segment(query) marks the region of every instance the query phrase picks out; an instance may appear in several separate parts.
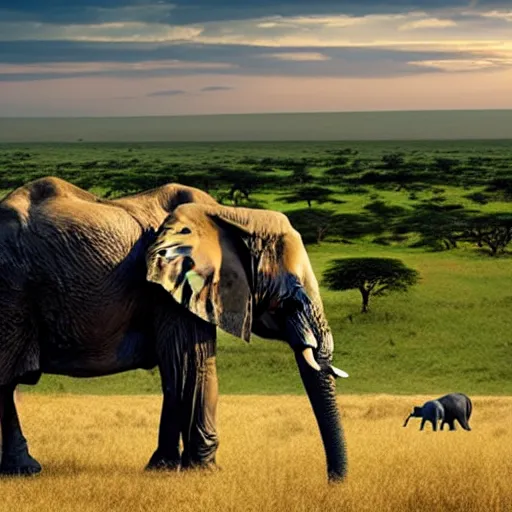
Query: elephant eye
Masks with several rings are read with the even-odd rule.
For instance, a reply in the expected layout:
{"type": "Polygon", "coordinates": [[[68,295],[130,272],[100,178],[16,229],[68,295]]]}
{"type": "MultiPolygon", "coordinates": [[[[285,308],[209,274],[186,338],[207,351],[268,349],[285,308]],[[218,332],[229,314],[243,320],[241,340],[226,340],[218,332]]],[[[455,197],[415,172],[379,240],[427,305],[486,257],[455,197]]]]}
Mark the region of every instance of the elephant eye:
{"type": "Polygon", "coordinates": [[[191,230],[187,227],[185,227],[181,229],[177,234],[190,234],[191,232],[191,230]]]}

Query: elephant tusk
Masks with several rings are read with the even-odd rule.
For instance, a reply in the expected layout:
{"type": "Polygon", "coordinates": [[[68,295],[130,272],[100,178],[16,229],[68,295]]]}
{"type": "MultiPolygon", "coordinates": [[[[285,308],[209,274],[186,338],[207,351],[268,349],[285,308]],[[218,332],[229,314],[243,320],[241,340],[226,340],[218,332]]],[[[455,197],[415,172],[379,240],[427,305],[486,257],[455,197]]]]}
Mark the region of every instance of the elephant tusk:
{"type": "Polygon", "coordinates": [[[165,252],[164,256],[166,260],[170,261],[174,259],[178,256],[178,254],[175,247],[170,247],[166,249],[165,248],[165,252]]]}
{"type": "Polygon", "coordinates": [[[174,244],[167,246],[167,247],[156,250],[156,255],[157,255],[163,258],[169,262],[173,260],[177,257],[183,255],[180,251],[180,247],[179,244],[174,243],[174,244]]]}
{"type": "Polygon", "coordinates": [[[309,347],[305,349],[304,349],[302,353],[303,356],[306,362],[314,369],[318,371],[322,370],[321,369],[319,365],[315,359],[313,353],[313,349],[309,347]]]}
{"type": "Polygon", "coordinates": [[[346,372],[336,367],[332,366],[330,366],[330,370],[333,375],[338,378],[341,377],[341,378],[345,378],[349,377],[349,374],[346,372]]]}

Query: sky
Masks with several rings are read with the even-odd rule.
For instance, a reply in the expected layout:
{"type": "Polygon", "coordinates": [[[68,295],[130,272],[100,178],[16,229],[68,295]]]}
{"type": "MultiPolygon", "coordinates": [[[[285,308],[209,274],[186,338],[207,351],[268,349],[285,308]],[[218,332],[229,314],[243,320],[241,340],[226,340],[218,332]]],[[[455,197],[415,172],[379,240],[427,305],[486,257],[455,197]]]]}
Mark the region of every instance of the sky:
{"type": "Polygon", "coordinates": [[[240,113],[460,109],[512,109],[512,0],[130,0],[0,0],[0,116],[123,116],[240,113]]]}

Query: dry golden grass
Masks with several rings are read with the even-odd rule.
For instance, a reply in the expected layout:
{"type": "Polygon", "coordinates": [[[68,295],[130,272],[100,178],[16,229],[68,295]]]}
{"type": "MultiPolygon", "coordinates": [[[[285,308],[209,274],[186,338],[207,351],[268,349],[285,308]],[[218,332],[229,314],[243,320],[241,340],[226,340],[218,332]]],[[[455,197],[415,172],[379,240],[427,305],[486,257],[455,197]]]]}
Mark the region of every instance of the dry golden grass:
{"type": "Polygon", "coordinates": [[[326,483],[323,451],[316,426],[306,397],[222,396],[219,411],[220,450],[217,459],[223,470],[213,473],[146,474],[142,470],[155,446],[160,407],[160,397],[104,397],[24,395],[19,406],[31,450],[44,466],[44,473],[36,478],[0,481],[0,510],[5,511],[174,511],[345,511],[448,511],[483,512],[512,510],[512,398],[475,398],[471,432],[419,432],[418,420],[411,419],[407,429],[401,428],[404,418],[413,404],[421,404],[426,397],[362,396],[340,396],[349,451],[349,479],[345,484],[330,486],[326,483]]]}

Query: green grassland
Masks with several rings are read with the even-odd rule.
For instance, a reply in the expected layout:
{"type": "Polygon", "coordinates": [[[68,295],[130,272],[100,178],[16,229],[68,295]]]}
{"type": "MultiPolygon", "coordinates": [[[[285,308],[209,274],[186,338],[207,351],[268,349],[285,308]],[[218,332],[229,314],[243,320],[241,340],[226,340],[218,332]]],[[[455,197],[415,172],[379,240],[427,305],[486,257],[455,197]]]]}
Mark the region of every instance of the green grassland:
{"type": "MultiPolygon", "coordinates": [[[[333,258],[377,256],[398,258],[421,273],[421,282],[407,293],[374,299],[369,314],[360,314],[360,293],[322,290],[327,313],[335,338],[335,364],[349,373],[351,378],[337,381],[340,393],[418,393],[433,394],[459,390],[472,394],[512,394],[512,259],[506,251],[498,257],[490,257],[485,248],[463,240],[450,250],[439,250],[442,246],[417,243],[421,234],[413,231],[397,237],[390,226],[420,205],[454,205],[477,212],[512,212],[512,144],[508,141],[444,141],[436,142],[187,143],[99,144],[93,143],[0,145],[0,189],[5,193],[27,181],[49,175],[60,176],[98,194],[113,197],[176,180],[205,189],[225,203],[288,211],[308,208],[306,201],[287,203],[284,197],[302,186],[327,187],[336,202],[312,203],[312,209],[322,209],[336,215],[364,215],[367,229],[355,234],[350,229],[327,236],[322,243],[307,245],[318,278],[333,258]],[[394,218],[372,214],[364,207],[377,200],[403,209],[394,218]],[[307,169],[307,184],[299,185],[297,169],[307,169]],[[479,202],[467,197],[478,191],[486,198],[479,202]],[[249,196],[230,194],[233,189],[247,191],[249,196]],[[389,164],[389,155],[400,156],[389,164]]],[[[221,393],[301,393],[301,385],[290,348],[281,343],[255,338],[248,344],[219,332],[218,364],[221,393]]],[[[98,379],[75,379],[45,375],[35,390],[41,392],[106,393],[155,393],[160,387],[158,372],[137,371],[98,379]]]]}

